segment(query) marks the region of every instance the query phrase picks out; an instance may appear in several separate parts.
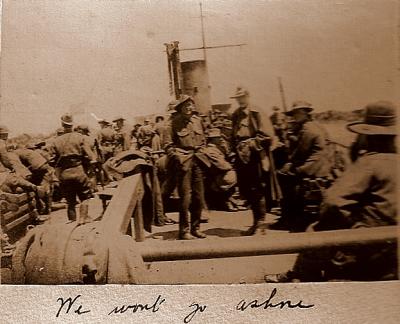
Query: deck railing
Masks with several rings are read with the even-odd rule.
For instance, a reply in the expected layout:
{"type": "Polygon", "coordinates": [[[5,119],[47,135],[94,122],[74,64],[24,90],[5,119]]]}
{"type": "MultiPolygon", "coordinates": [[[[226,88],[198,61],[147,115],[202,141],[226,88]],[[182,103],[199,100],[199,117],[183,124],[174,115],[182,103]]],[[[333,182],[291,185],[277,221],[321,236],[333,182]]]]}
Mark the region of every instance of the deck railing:
{"type": "MultiPolygon", "coordinates": [[[[148,262],[219,258],[284,254],[296,253],[324,248],[350,246],[370,245],[384,243],[396,243],[400,233],[398,226],[381,226],[383,227],[338,230],[330,231],[298,233],[286,233],[278,234],[274,233],[253,237],[240,237],[226,238],[206,243],[204,240],[162,242],[154,244],[138,245],[144,260],[148,262]]],[[[126,234],[130,232],[137,242],[144,242],[144,237],[142,206],[142,201],[144,190],[142,178],[140,174],[125,178],[120,183],[111,201],[104,214],[102,221],[110,235],[117,233],[126,234]]]]}

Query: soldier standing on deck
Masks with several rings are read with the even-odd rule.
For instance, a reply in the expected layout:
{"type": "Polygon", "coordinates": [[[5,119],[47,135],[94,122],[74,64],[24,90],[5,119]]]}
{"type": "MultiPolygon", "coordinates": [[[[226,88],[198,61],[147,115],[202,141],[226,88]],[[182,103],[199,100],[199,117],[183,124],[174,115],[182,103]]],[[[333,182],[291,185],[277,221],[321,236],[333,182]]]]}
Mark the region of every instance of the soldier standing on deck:
{"type": "Polygon", "coordinates": [[[138,140],[139,148],[144,147],[142,146],[152,147],[152,140],[155,133],[155,131],[153,127],[150,122],[150,118],[146,117],[144,121],[144,125],[141,126],[138,131],[138,140]]]}
{"type": "Polygon", "coordinates": [[[87,141],[83,135],[73,131],[73,122],[71,114],[64,114],[61,119],[64,130],[64,134],[54,139],[51,150],[55,157],[57,170],[59,175],[60,187],[67,201],[67,209],[68,219],[72,221],[76,220],[76,214],[75,207],[77,203],[76,197],[82,202],[92,197],[92,194],[89,179],[83,167],[83,163],[87,160],[92,164],[97,164],[96,158],[87,141]]]}
{"type": "Polygon", "coordinates": [[[206,142],[202,122],[200,117],[193,113],[195,108],[193,99],[184,94],[175,106],[176,113],[171,121],[170,130],[167,134],[166,148],[167,152],[176,162],[178,190],[180,197],[179,224],[179,239],[188,240],[195,238],[204,238],[207,236],[199,231],[202,211],[204,202],[203,163],[210,163],[202,151],[206,142]],[[190,230],[189,234],[189,210],[191,215],[190,230]]]}
{"type": "Polygon", "coordinates": [[[253,215],[253,225],[243,235],[252,235],[259,234],[264,230],[259,227],[264,221],[266,213],[271,207],[272,199],[271,180],[271,167],[273,162],[270,158],[270,150],[273,139],[274,132],[269,120],[263,117],[260,110],[250,105],[249,92],[242,87],[238,87],[235,94],[231,97],[236,99],[239,106],[232,115],[232,136],[237,154],[236,163],[236,168],[240,193],[247,201],[251,207],[253,215]]]}
{"type": "Polygon", "coordinates": [[[113,119],[113,121],[115,124],[116,139],[116,143],[115,154],[119,153],[123,151],[129,150],[129,149],[131,145],[131,131],[127,125],[125,124],[125,120],[121,115],[113,119]]]}
{"type": "Polygon", "coordinates": [[[103,164],[106,161],[110,158],[114,156],[115,147],[116,143],[116,133],[112,127],[111,128],[111,123],[103,119],[98,122],[101,128],[99,132],[98,133],[97,138],[99,145],[99,146],[103,160],[103,164]]]}

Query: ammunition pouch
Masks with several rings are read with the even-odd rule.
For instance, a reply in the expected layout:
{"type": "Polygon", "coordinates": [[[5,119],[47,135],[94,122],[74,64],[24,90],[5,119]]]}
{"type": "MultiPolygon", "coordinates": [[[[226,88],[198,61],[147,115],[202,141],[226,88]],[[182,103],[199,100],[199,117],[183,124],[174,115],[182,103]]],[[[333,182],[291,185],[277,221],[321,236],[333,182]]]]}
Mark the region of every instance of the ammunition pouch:
{"type": "Polygon", "coordinates": [[[319,177],[315,178],[302,178],[300,184],[299,189],[299,193],[304,200],[304,212],[307,214],[317,216],[319,213],[320,205],[322,201],[324,191],[332,185],[332,180],[325,177],[319,177]]]}

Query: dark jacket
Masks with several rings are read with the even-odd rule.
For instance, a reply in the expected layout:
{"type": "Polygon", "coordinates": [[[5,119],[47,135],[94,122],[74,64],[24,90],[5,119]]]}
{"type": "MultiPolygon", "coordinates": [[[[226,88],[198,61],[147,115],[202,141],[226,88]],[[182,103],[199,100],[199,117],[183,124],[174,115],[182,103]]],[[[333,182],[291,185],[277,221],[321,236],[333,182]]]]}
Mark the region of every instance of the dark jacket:
{"type": "Polygon", "coordinates": [[[237,141],[239,135],[238,133],[241,126],[242,120],[243,122],[248,117],[249,135],[251,137],[255,137],[258,133],[263,135],[272,137],[274,135],[274,131],[271,123],[269,119],[265,118],[258,108],[252,106],[248,106],[246,110],[249,112],[248,115],[241,109],[237,108],[232,115],[232,135],[234,140],[237,141]]]}
{"type": "Polygon", "coordinates": [[[182,114],[176,114],[172,119],[165,137],[165,148],[171,147],[175,149],[173,154],[175,158],[184,169],[186,169],[192,160],[193,156],[195,156],[205,164],[210,167],[210,163],[207,157],[202,151],[205,146],[206,141],[202,121],[197,115],[193,115],[188,118],[188,117],[182,114]]]}
{"type": "Polygon", "coordinates": [[[297,173],[306,177],[325,177],[329,176],[333,165],[333,160],[328,141],[328,135],[326,131],[321,125],[314,121],[308,121],[303,124],[301,129],[299,130],[297,143],[296,143],[292,153],[290,156],[290,160],[293,164],[297,173]]]}

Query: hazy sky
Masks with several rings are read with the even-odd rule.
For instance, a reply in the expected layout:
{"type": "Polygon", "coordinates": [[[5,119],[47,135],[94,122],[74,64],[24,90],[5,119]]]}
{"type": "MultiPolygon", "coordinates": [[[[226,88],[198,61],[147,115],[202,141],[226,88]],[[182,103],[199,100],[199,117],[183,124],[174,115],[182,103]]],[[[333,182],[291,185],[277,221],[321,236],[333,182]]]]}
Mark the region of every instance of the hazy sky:
{"type": "MultiPolygon", "coordinates": [[[[49,132],[58,127],[60,116],[63,112],[85,110],[107,119],[121,113],[133,121],[134,116],[163,111],[169,100],[167,64],[163,43],[179,39],[181,48],[201,46],[201,39],[198,1],[72,0],[22,1],[3,0],[1,78],[1,100],[0,122],[8,125],[14,135],[23,132],[49,132]]],[[[245,47],[208,50],[208,59],[213,103],[230,102],[229,96],[239,83],[249,88],[254,102],[264,109],[281,104],[277,84],[277,75],[282,77],[289,103],[296,99],[306,99],[322,110],[330,109],[349,110],[359,108],[371,101],[381,99],[397,100],[396,96],[398,11],[397,0],[381,0],[337,1],[329,0],[217,1],[203,1],[207,45],[247,43],[245,47]]],[[[202,52],[181,52],[182,61],[201,58],[202,52]]],[[[75,119],[95,125],[94,118],[78,114],[75,119]]]]}

